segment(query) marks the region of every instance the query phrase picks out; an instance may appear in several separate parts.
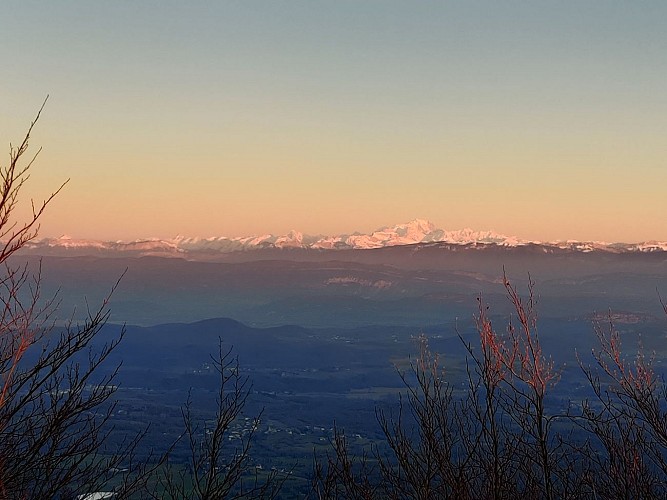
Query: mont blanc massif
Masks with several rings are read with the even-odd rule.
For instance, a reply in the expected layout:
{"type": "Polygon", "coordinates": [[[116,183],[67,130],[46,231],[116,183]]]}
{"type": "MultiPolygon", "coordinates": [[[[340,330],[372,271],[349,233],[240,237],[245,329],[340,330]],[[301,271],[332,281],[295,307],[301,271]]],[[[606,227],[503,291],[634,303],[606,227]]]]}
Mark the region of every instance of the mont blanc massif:
{"type": "Polygon", "coordinates": [[[178,256],[194,259],[214,258],[218,254],[249,250],[274,249],[349,250],[363,250],[405,245],[434,244],[459,245],[463,247],[495,246],[512,248],[519,247],[541,247],[544,251],[567,250],[586,252],[596,251],[619,252],[644,252],[667,251],[667,242],[652,241],[636,243],[576,241],[572,240],[545,242],[526,240],[500,234],[493,231],[476,231],[469,228],[449,231],[437,228],[431,221],[416,219],[407,223],[381,228],[369,234],[354,233],[333,236],[305,235],[295,230],[283,235],[268,234],[257,236],[235,237],[177,237],[170,239],[144,239],[132,241],[98,241],[73,239],[67,236],[39,240],[30,244],[30,251],[37,253],[49,253],[70,252],[75,254],[116,252],[143,255],[178,256]]]}

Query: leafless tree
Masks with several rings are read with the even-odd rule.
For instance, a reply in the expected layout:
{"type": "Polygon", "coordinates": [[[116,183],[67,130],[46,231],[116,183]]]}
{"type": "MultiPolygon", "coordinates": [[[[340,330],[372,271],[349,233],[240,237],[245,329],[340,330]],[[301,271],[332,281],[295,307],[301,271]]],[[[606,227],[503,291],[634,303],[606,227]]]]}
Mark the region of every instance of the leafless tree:
{"type": "Polygon", "coordinates": [[[591,435],[592,445],[586,450],[589,461],[595,464],[598,476],[591,488],[602,496],[609,498],[664,498],[667,494],[667,387],[663,379],[654,372],[652,355],[647,358],[642,346],[633,357],[623,353],[621,338],[610,313],[607,323],[596,321],[594,327],[600,348],[592,352],[598,370],[580,363],[595,396],[584,402],[581,418],[577,420],[591,435]]]}
{"type": "Polygon", "coordinates": [[[378,421],[390,454],[377,447],[361,457],[352,456],[343,432],[336,429],[327,459],[315,458],[311,498],[451,498],[500,499],[517,498],[664,498],[667,494],[667,389],[643,351],[627,359],[622,356],[619,333],[610,325],[595,327],[600,347],[593,355],[599,370],[583,367],[595,398],[583,402],[580,412],[571,409],[561,414],[550,411],[547,396],[559,379],[559,370],[542,350],[537,329],[536,302],[531,280],[524,299],[505,276],[503,283],[514,313],[503,332],[497,332],[488,316],[488,308],[479,297],[475,321],[479,339],[478,348],[463,340],[467,351],[467,391],[458,395],[448,383],[436,355],[429,350],[424,337],[419,338],[419,353],[408,374],[400,373],[408,398],[401,398],[396,415],[378,410],[378,421]]]}
{"type": "MultiPolygon", "coordinates": [[[[25,162],[31,133],[44,107],[45,101],[18,148],[10,145],[9,165],[0,168],[0,264],[4,270],[0,285],[0,498],[69,498],[101,489],[107,484],[113,471],[121,467],[134,469],[133,452],[141,436],[135,436],[116,448],[106,445],[111,428],[107,425],[113,410],[112,398],[116,371],[102,377],[99,369],[125,333],[96,351],[90,345],[109,317],[108,298],[96,309],[88,312],[88,319],[77,325],[70,322],[65,327],[56,327],[57,299],[41,298],[41,268],[31,272],[27,265],[17,266],[9,262],[11,258],[37,236],[41,215],[66,182],[40,204],[31,203],[32,210],[26,221],[19,220],[16,211],[25,185],[38,152],[25,162]]],[[[116,478],[118,494],[122,496],[137,488],[143,474],[128,474],[116,478]]]]}
{"type": "Polygon", "coordinates": [[[200,425],[195,418],[190,400],[183,408],[184,439],[188,440],[191,452],[190,470],[186,472],[166,465],[168,452],[158,453],[138,463],[135,453],[145,432],[129,437],[120,444],[109,439],[113,432],[110,420],[115,408],[114,396],[118,367],[102,367],[126,333],[124,327],[116,338],[103,346],[93,346],[93,342],[109,319],[108,301],[118,283],[99,307],[89,311],[84,323],[56,326],[57,298],[41,298],[41,268],[31,273],[27,265],[12,267],[8,260],[38,235],[40,217],[48,205],[61,190],[66,182],[40,204],[31,203],[31,216],[23,223],[16,218],[16,208],[36,154],[22,167],[21,162],[27,154],[30,135],[44,108],[43,104],[20,145],[15,148],[10,145],[10,163],[0,170],[0,263],[5,272],[0,278],[0,499],[66,499],[81,498],[93,492],[112,489],[115,498],[141,497],[214,499],[226,497],[271,498],[276,496],[284,480],[274,473],[248,482],[250,444],[258,424],[255,420],[238,447],[230,451],[226,438],[245,406],[250,390],[248,379],[240,374],[238,360],[221,347],[214,365],[220,376],[217,415],[212,425],[200,425]]]}
{"type": "Polygon", "coordinates": [[[115,498],[141,497],[218,499],[225,497],[274,498],[285,480],[274,473],[248,481],[250,443],[257,427],[257,420],[247,432],[239,447],[230,452],[226,439],[245,406],[250,390],[248,379],[240,374],[237,359],[221,348],[214,365],[220,376],[217,415],[212,425],[199,425],[189,401],[183,408],[184,436],[191,449],[190,469],[187,473],[166,464],[169,452],[159,453],[138,463],[135,453],[145,432],[129,437],[120,444],[109,439],[114,430],[110,420],[115,408],[114,396],[118,367],[102,367],[126,333],[124,327],[116,338],[102,346],[93,346],[93,342],[109,319],[108,301],[118,283],[99,307],[89,311],[84,323],[56,326],[57,298],[41,298],[41,268],[31,273],[27,265],[12,267],[8,260],[38,235],[40,217],[48,205],[61,190],[66,182],[40,204],[31,203],[31,216],[23,223],[16,218],[16,208],[36,154],[22,167],[21,162],[27,154],[30,135],[44,108],[43,104],[20,145],[15,148],[10,145],[10,163],[0,169],[0,263],[5,272],[0,278],[0,499],[66,499],[81,498],[93,492],[112,489],[115,498]]]}
{"type": "Polygon", "coordinates": [[[249,379],[240,372],[238,357],[232,355],[232,350],[224,348],[221,340],[217,357],[211,357],[213,366],[219,376],[218,392],[216,398],[217,407],[215,417],[212,421],[201,420],[195,417],[191,399],[182,408],[184,430],[183,437],[189,448],[189,460],[187,468],[167,464],[159,473],[157,481],[149,491],[150,497],[162,499],[209,500],[227,498],[275,498],[287,476],[279,477],[277,472],[273,471],[260,478],[261,472],[252,465],[250,452],[252,441],[260,423],[261,413],[250,420],[241,419],[250,391],[249,379]],[[230,445],[231,433],[239,444],[230,445]]]}

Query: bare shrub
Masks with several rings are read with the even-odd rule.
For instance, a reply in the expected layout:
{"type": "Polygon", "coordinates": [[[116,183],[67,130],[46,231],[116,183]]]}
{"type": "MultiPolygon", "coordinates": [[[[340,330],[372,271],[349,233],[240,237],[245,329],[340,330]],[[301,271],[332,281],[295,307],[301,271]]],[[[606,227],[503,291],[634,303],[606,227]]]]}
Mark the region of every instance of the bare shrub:
{"type": "Polygon", "coordinates": [[[591,436],[592,445],[586,452],[587,459],[596,466],[597,478],[591,487],[596,493],[608,498],[664,498],[667,494],[667,389],[663,379],[657,376],[654,370],[652,356],[647,358],[641,345],[633,357],[622,352],[621,336],[615,326],[610,313],[607,323],[595,321],[594,328],[600,347],[592,353],[598,370],[580,363],[594,395],[591,399],[584,401],[580,424],[591,436]]]}
{"type": "Polygon", "coordinates": [[[574,406],[564,413],[552,412],[548,399],[561,374],[553,361],[543,353],[538,334],[534,283],[529,280],[527,296],[523,299],[505,275],[503,282],[513,312],[503,332],[497,332],[489,318],[488,309],[480,296],[475,321],[480,345],[474,346],[460,337],[468,352],[465,391],[460,395],[446,379],[437,356],[428,349],[425,336],[419,338],[419,353],[407,374],[399,373],[406,389],[407,399],[401,398],[396,415],[381,411],[376,412],[389,454],[376,447],[358,459],[350,455],[343,431],[336,429],[327,460],[314,459],[312,498],[337,498],[341,495],[352,498],[470,498],[481,499],[538,498],[664,498],[667,493],[667,388],[642,350],[628,361],[621,353],[620,336],[611,323],[608,327],[594,326],[600,348],[593,353],[598,369],[582,366],[596,401],[585,400],[577,412],[574,406]]]}

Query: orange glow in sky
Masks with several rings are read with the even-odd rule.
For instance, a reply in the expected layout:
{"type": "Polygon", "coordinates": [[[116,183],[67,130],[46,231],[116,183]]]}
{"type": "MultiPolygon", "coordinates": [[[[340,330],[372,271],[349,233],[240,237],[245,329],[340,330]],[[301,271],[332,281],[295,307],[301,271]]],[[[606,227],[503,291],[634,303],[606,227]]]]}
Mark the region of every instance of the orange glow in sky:
{"type": "Polygon", "coordinates": [[[535,240],[577,239],[615,241],[667,240],[667,167],[667,30],[667,5],[663,2],[548,3],[502,2],[255,2],[236,2],[55,2],[42,5],[15,1],[0,37],[0,53],[6,64],[1,90],[0,137],[17,143],[47,93],[51,96],[31,144],[44,147],[26,190],[37,199],[45,197],[65,179],[72,179],[43,219],[41,235],[107,239],[185,236],[230,236],[286,232],[293,228],[312,235],[364,231],[421,217],[445,229],[482,228],[535,240]]]}

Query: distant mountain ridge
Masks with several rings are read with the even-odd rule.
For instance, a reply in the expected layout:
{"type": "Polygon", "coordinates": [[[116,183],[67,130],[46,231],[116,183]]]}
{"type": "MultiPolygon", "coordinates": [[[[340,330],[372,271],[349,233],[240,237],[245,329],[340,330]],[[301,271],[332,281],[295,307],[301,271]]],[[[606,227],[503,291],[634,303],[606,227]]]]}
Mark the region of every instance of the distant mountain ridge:
{"type": "Polygon", "coordinates": [[[634,252],[667,252],[667,242],[617,243],[568,241],[544,242],[524,240],[490,231],[476,231],[468,228],[449,231],[438,228],[429,220],[416,219],[406,223],[381,228],[369,234],[356,233],[333,236],[309,236],[295,230],[279,236],[270,234],[244,237],[177,237],[170,239],[150,239],[130,241],[102,241],[75,239],[66,236],[31,241],[27,249],[32,253],[95,253],[129,253],[143,255],[178,256],[192,258],[204,254],[219,254],[260,249],[272,249],[361,250],[420,244],[439,243],[472,247],[496,246],[509,248],[533,245],[582,252],[602,251],[615,253],[634,252]]]}

